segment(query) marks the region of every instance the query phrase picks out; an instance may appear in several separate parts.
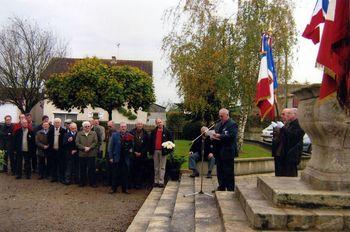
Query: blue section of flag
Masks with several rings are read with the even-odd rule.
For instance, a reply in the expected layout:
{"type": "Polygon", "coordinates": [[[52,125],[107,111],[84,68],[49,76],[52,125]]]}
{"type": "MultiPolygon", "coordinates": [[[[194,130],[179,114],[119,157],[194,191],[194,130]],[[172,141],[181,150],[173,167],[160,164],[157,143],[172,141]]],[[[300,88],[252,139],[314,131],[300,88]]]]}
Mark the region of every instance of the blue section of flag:
{"type": "Polygon", "coordinates": [[[277,73],[275,67],[273,56],[272,45],[272,41],[270,36],[266,34],[263,34],[262,37],[262,56],[266,56],[267,58],[267,64],[269,72],[273,75],[270,77],[273,81],[274,85],[274,89],[278,88],[277,75],[277,73]]]}
{"type": "Polygon", "coordinates": [[[322,0],[322,8],[324,13],[327,13],[328,10],[329,0],[322,0]]]}

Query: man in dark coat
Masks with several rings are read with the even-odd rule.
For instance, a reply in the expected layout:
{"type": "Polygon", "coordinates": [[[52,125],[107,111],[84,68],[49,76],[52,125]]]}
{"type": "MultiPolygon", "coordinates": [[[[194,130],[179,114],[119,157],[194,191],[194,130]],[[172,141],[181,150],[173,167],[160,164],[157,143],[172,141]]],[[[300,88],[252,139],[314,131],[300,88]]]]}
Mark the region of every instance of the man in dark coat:
{"type": "Polygon", "coordinates": [[[272,156],[274,157],[275,171],[275,176],[283,176],[283,172],[285,169],[283,160],[285,141],[285,132],[284,134],[285,127],[283,126],[286,124],[287,120],[287,113],[290,109],[286,108],[282,110],[281,117],[284,124],[284,125],[277,125],[273,128],[272,149],[272,156]]]}
{"type": "Polygon", "coordinates": [[[208,128],[206,127],[202,127],[201,130],[202,136],[195,141],[191,146],[190,148],[189,165],[189,169],[193,171],[193,172],[190,176],[190,177],[194,177],[199,176],[199,173],[196,166],[196,162],[202,160],[202,158],[206,161],[208,161],[208,169],[207,178],[212,178],[211,173],[213,168],[215,164],[215,159],[213,155],[213,145],[211,140],[209,136],[205,135],[208,130],[208,128]]]}
{"type": "Polygon", "coordinates": [[[43,179],[43,178],[47,177],[47,160],[49,149],[48,135],[49,127],[50,126],[48,122],[43,122],[42,125],[42,129],[36,132],[36,136],[35,134],[36,140],[37,151],[38,163],[38,169],[39,179],[43,179]]]}
{"type": "Polygon", "coordinates": [[[13,130],[14,126],[11,121],[12,121],[12,116],[8,115],[4,117],[5,122],[5,126],[1,127],[0,133],[1,137],[1,142],[2,148],[5,152],[4,161],[3,171],[6,172],[8,171],[8,159],[10,162],[11,170],[11,174],[15,176],[16,168],[16,161],[14,153],[13,138],[13,130]]]}
{"type": "Polygon", "coordinates": [[[51,178],[52,178],[51,182],[55,182],[59,179],[60,183],[64,183],[65,175],[65,159],[63,143],[63,139],[66,131],[65,129],[61,127],[61,123],[62,123],[60,118],[55,118],[54,121],[54,127],[49,129],[48,135],[48,139],[50,147],[48,160],[50,164],[49,165],[51,169],[51,178]],[[59,171],[59,176],[58,174],[59,171]]]}
{"type": "Polygon", "coordinates": [[[65,134],[63,141],[64,151],[65,149],[66,163],[65,182],[63,182],[67,185],[71,184],[73,182],[76,184],[80,183],[79,182],[79,173],[78,175],[79,169],[79,159],[78,150],[75,143],[77,132],[77,127],[76,123],[70,123],[68,128],[66,128],[70,130],[65,134]]]}
{"type": "Polygon", "coordinates": [[[287,124],[285,125],[284,134],[285,139],[284,146],[284,154],[283,158],[284,166],[283,176],[296,177],[298,176],[297,167],[300,162],[302,153],[303,145],[303,137],[305,133],[299,124],[297,117],[297,109],[292,107],[287,113],[287,124]]]}
{"type": "Polygon", "coordinates": [[[134,137],[131,133],[127,132],[127,127],[126,123],[122,122],[120,124],[120,132],[114,132],[110,141],[109,150],[109,155],[110,161],[113,165],[112,178],[112,191],[109,193],[116,193],[117,188],[120,184],[122,187],[122,193],[129,194],[128,190],[128,186],[130,163],[130,158],[133,152],[133,143],[134,137]]]}
{"type": "Polygon", "coordinates": [[[35,136],[32,130],[29,129],[29,127],[28,123],[26,119],[23,119],[21,123],[22,127],[16,131],[15,135],[14,136],[14,143],[16,152],[17,166],[17,173],[16,171],[17,176],[16,179],[20,179],[22,176],[22,168],[23,158],[24,160],[24,168],[27,180],[31,178],[31,161],[32,155],[35,151],[35,136]]]}
{"type": "Polygon", "coordinates": [[[134,137],[134,149],[133,154],[131,157],[131,165],[130,169],[131,175],[131,179],[132,183],[136,189],[140,189],[143,182],[144,181],[146,181],[145,177],[146,169],[145,171],[148,148],[148,143],[149,137],[147,132],[143,127],[143,123],[141,120],[137,120],[136,123],[136,127],[130,132],[134,137]]]}
{"type": "Polygon", "coordinates": [[[219,111],[219,116],[221,121],[215,126],[215,132],[213,135],[213,140],[215,143],[214,147],[215,151],[215,158],[217,166],[217,176],[219,185],[217,189],[219,191],[234,191],[235,184],[234,177],[234,157],[238,156],[237,145],[237,132],[238,130],[237,125],[229,116],[229,111],[224,108],[219,111]]]}
{"type": "Polygon", "coordinates": [[[171,150],[165,149],[162,145],[162,143],[169,141],[173,142],[173,137],[171,133],[163,124],[163,123],[162,119],[158,118],[156,120],[156,128],[151,132],[150,139],[150,152],[153,156],[154,164],[154,187],[159,187],[163,188],[164,186],[164,180],[166,164],[166,159],[167,161],[166,155],[168,155],[170,151],[171,150]]]}

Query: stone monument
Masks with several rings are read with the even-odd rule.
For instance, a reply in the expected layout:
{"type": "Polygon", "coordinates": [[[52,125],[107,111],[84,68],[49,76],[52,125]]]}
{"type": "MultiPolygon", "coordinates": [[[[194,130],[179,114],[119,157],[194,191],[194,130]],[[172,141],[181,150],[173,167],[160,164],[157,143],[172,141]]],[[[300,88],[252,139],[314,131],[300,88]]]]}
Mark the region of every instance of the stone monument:
{"type": "Polygon", "coordinates": [[[293,92],[299,100],[298,117],[301,126],[311,139],[313,148],[311,158],[300,177],[259,177],[256,185],[237,185],[235,192],[253,228],[268,230],[299,230],[344,231],[350,231],[350,118],[340,106],[335,94],[329,96],[322,100],[318,100],[320,85],[316,84],[293,92]]]}

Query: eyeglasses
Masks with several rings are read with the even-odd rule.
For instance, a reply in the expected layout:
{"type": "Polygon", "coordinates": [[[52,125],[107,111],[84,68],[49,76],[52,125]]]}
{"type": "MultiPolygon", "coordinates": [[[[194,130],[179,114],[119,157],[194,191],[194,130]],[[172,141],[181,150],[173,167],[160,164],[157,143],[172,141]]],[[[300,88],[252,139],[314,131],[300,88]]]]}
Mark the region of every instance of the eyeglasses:
{"type": "Polygon", "coordinates": [[[84,128],[90,128],[90,126],[84,126],[84,128]]]}

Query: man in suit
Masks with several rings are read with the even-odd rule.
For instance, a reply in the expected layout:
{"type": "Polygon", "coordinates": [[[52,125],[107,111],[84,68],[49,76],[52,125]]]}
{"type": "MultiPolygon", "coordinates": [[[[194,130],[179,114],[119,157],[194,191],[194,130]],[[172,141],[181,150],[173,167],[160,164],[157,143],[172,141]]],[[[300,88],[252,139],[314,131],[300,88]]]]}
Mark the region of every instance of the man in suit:
{"type": "Polygon", "coordinates": [[[150,152],[153,156],[154,164],[154,187],[158,187],[163,188],[164,186],[164,179],[166,166],[166,162],[167,158],[166,155],[168,155],[170,151],[162,147],[162,143],[168,141],[172,141],[173,143],[173,137],[171,133],[163,124],[163,123],[162,119],[158,118],[156,120],[156,128],[151,132],[150,139],[150,152]]]}
{"type": "Polygon", "coordinates": [[[79,160],[78,151],[75,143],[77,132],[77,126],[75,122],[69,124],[69,130],[65,135],[63,141],[63,145],[65,150],[66,162],[65,182],[63,182],[67,185],[71,184],[72,181],[77,184],[78,182],[79,160]]]}
{"type": "Polygon", "coordinates": [[[50,147],[49,153],[49,157],[51,172],[51,178],[52,178],[51,182],[55,182],[58,180],[62,183],[64,183],[65,167],[65,158],[63,146],[63,140],[66,130],[60,126],[62,123],[60,118],[55,118],[54,121],[54,127],[49,129],[48,135],[48,139],[50,147]]]}
{"type": "Polygon", "coordinates": [[[5,121],[5,125],[1,127],[1,141],[2,149],[3,149],[5,153],[4,160],[5,164],[4,162],[3,172],[7,173],[8,169],[8,165],[10,162],[12,176],[13,175],[15,175],[16,169],[16,161],[14,153],[13,136],[13,130],[14,126],[12,122],[12,118],[10,115],[6,115],[4,119],[5,121]],[[10,161],[8,164],[8,160],[10,161]]]}
{"type": "Polygon", "coordinates": [[[297,117],[297,108],[291,108],[287,113],[287,122],[285,126],[284,133],[285,140],[284,147],[283,161],[285,170],[284,171],[283,176],[296,177],[298,176],[297,167],[300,162],[302,153],[303,145],[303,137],[305,133],[299,124],[297,117]]]}
{"type": "Polygon", "coordinates": [[[23,158],[24,160],[24,169],[26,176],[27,180],[31,178],[31,161],[32,155],[35,151],[35,137],[33,131],[29,129],[29,125],[26,119],[21,120],[21,129],[17,130],[14,136],[14,142],[16,151],[17,167],[17,173],[16,171],[17,176],[16,179],[18,179],[22,178],[22,170],[23,158]]]}
{"type": "Polygon", "coordinates": [[[136,122],[136,126],[132,131],[131,129],[131,133],[134,137],[134,149],[133,154],[131,157],[131,169],[130,167],[132,183],[136,189],[137,189],[141,188],[142,182],[147,179],[144,176],[146,172],[145,169],[146,162],[148,149],[148,143],[149,137],[147,132],[143,127],[143,123],[141,120],[137,120],[136,122]]]}
{"type": "Polygon", "coordinates": [[[37,153],[38,161],[38,167],[39,179],[42,179],[46,177],[47,173],[47,160],[49,149],[48,135],[49,127],[50,126],[48,122],[43,122],[42,125],[42,129],[38,131],[37,132],[35,138],[36,136],[37,153]]]}
{"type": "Polygon", "coordinates": [[[223,107],[219,112],[220,121],[215,127],[215,132],[213,135],[213,140],[215,144],[214,148],[215,150],[215,158],[217,166],[217,176],[219,185],[217,189],[219,191],[234,191],[235,184],[234,177],[234,157],[238,156],[237,141],[237,135],[238,129],[237,125],[229,116],[229,111],[223,107]]]}
{"type": "Polygon", "coordinates": [[[110,163],[113,163],[112,170],[112,191],[109,193],[116,193],[117,188],[120,184],[122,187],[122,192],[129,195],[128,188],[129,183],[130,157],[133,152],[133,148],[134,136],[127,131],[127,126],[125,122],[120,122],[120,132],[113,133],[110,144],[109,148],[109,152],[110,163]]]}

